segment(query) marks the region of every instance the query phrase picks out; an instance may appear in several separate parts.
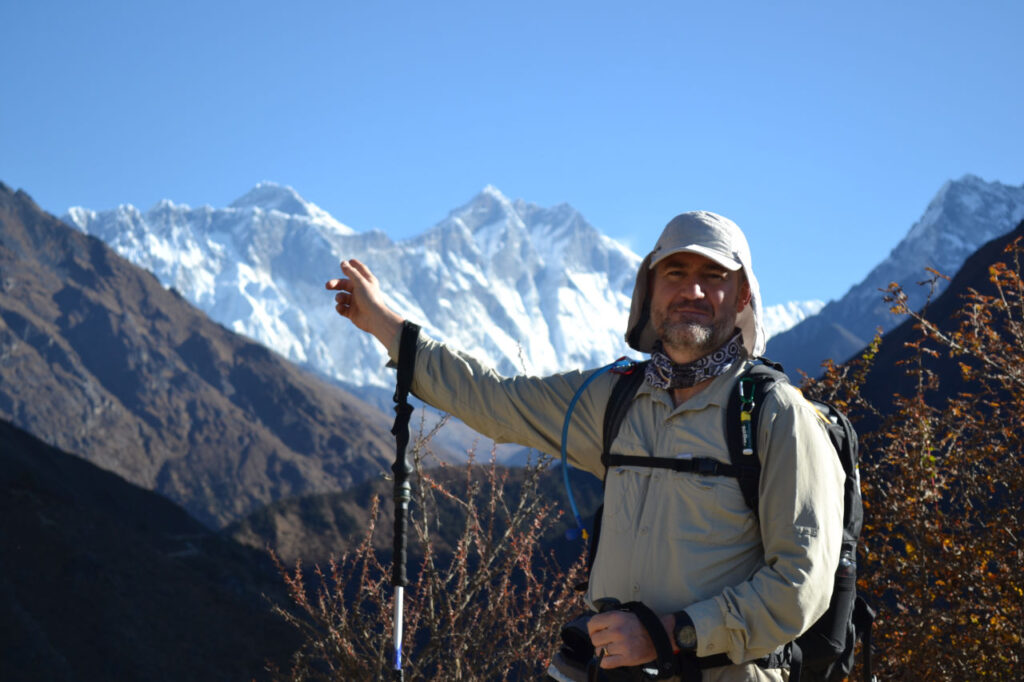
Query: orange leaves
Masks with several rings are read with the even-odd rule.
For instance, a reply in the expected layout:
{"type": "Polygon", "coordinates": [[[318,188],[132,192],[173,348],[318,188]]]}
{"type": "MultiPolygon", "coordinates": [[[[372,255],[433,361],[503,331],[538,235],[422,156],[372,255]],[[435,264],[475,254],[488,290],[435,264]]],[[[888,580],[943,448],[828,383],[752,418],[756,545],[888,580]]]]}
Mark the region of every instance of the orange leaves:
{"type": "MultiPolygon", "coordinates": [[[[1024,505],[1024,350],[1024,284],[1021,277],[1021,241],[1009,250],[1007,260],[988,269],[995,292],[968,291],[953,323],[935,324],[919,313],[906,310],[907,295],[893,284],[885,294],[894,311],[913,317],[921,334],[905,346],[911,355],[901,366],[916,380],[915,389],[895,398],[893,412],[876,418],[877,429],[860,435],[864,458],[861,468],[865,515],[859,587],[881,608],[875,631],[875,672],[883,679],[1005,679],[1024,662],[1024,505]],[[962,383],[954,395],[940,398],[939,390],[952,379],[962,383]],[[937,359],[952,357],[951,365],[938,365],[937,359]],[[949,376],[933,368],[950,367],[949,376]]],[[[842,391],[852,405],[860,406],[855,389],[839,385],[855,376],[850,366],[829,367],[829,390],[842,391]]],[[[927,285],[936,282],[939,275],[931,270],[927,285]]]]}

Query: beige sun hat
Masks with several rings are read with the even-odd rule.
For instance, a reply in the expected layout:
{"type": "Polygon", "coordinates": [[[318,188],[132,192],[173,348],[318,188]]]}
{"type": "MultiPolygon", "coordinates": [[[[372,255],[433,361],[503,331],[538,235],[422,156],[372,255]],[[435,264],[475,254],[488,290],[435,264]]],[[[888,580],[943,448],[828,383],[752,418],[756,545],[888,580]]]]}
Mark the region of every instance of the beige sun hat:
{"type": "Polygon", "coordinates": [[[744,234],[734,222],[720,215],[705,211],[696,211],[678,215],[665,227],[654,248],[642,261],[637,274],[625,338],[630,347],[644,353],[652,353],[657,337],[650,319],[648,286],[649,272],[661,260],[675,253],[688,252],[705,256],[731,271],[743,269],[750,287],[751,301],[737,316],[737,325],[743,333],[744,346],[751,356],[760,356],[764,351],[766,340],[763,326],[759,285],[752,269],[750,249],[744,234]]]}

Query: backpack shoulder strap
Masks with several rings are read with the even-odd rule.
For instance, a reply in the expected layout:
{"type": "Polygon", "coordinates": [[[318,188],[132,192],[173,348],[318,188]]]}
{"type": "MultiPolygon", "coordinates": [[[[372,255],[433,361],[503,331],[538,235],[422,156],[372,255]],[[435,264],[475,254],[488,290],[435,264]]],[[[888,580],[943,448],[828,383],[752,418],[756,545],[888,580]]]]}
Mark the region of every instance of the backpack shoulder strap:
{"type": "Polygon", "coordinates": [[[766,395],[780,382],[788,382],[788,378],[777,364],[759,357],[756,362],[740,376],[727,404],[724,420],[724,430],[730,458],[744,498],[748,506],[757,517],[759,508],[759,488],[761,465],[758,450],[758,420],[766,395]]]}
{"type": "Polygon", "coordinates": [[[635,364],[627,370],[620,372],[619,378],[616,382],[608,399],[603,422],[603,440],[601,461],[607,471],[609,464],[608,459],[612,443],[618,434],[622,423],[632,404],[632,398],[638,390],[643,382],[648,361],[643,361],[635,364]]]}
{"type": "MultiPolygon", "coordinates": [[[[643,381],[648,361],[634,363],[623,370],[615,371],[619,376],[613,387],[606,404],[602,432],[603,436],[601,460],[605,473],[605,477],[601,477],[603,486],[609,466],[610,447],[618,433],[622,423],[632,404],[632,399],[643,381]]],[[[603,509],[603,504],[596,509],[588,550],[587,569],[588,575],[593,566],[600,538],[603,509]]],[[[583,582],[575,587],[579,591],[585,590],[587,583],[583,582]]]]}

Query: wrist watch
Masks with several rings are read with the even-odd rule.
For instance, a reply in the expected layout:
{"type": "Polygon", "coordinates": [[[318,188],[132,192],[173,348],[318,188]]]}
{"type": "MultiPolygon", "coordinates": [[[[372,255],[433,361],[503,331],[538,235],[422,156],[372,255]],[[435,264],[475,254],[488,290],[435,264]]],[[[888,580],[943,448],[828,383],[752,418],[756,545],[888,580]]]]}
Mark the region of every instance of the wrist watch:
{"type": "Polygon", "coordinates": [[[695,651],[697,647],[697,636],[695,627],[693,621],[685,611],[678,611],[673,614],[675,621],[673,631],[673,638],[676,645],[683,651],[695,651]]]}

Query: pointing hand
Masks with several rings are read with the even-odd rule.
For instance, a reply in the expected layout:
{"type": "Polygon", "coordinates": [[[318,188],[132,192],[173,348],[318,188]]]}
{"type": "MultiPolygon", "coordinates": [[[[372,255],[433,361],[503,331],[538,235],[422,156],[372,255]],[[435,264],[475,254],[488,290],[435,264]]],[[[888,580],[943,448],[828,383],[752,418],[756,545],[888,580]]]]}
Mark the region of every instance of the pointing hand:
{"type": "Polygon", "coordinates": [[[326,289],[339,292],[335,295],[337,313],[348,319],[358,328],[375,336],[387,348],[399,332],[403,319],[387,307],[379,282],[367,266],[355,259],[342,261],[340,265],[344,278],[332,279],[326,283],[326,289]]]}

